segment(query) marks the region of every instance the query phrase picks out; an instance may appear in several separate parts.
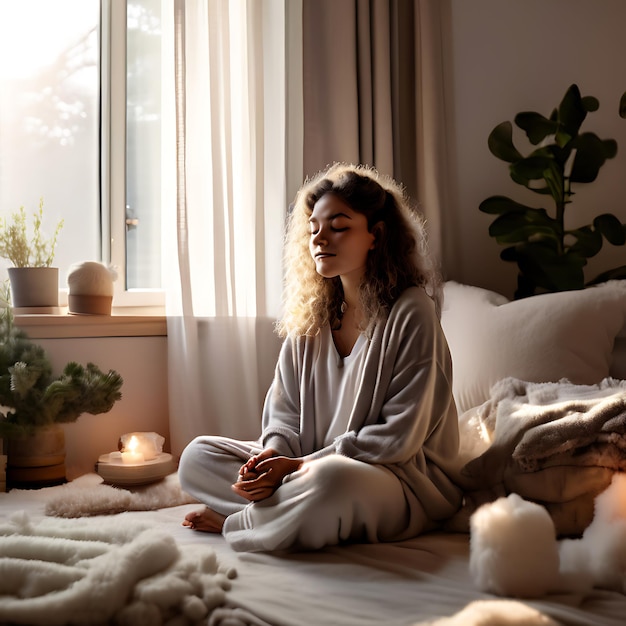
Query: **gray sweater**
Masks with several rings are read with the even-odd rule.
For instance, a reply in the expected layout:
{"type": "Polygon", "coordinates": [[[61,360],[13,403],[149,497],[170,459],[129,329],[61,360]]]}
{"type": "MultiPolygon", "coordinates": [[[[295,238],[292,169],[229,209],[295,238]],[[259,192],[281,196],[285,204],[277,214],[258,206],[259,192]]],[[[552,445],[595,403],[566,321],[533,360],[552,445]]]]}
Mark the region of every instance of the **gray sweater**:
{"type": "Polygon", "coordinates": [[[459,441],[457,412],[452,395],[452,366],[449,350],[432,300],[420,287],[406,289],[392,308],[387,319],[377,324],[368,343],[363,375],[345,433],[335,438],[332,444],[321,449],[313,449],[315,425],[312,408],[315,381],[311,373],[317,337],[287,338],[282,347],[272,384],[268,392],[263,415],[263,432],[260,442],[262,446],[276,449],[280,454],[309,460],[336,453],[369,463],[384,465],[400,479],[412,514],[404,537],[414,536],[416,528],[424,529],[424,516],[433,522],[450,517],[460,506],[461,492],[454,482],[459,441]]]}

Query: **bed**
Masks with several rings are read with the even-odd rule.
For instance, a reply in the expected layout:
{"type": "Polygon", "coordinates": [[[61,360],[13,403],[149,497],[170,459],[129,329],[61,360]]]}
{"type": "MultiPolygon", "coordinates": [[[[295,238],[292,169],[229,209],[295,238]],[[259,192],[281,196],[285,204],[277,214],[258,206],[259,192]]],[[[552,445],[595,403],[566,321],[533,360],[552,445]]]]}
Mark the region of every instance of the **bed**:
{"type": "Polygon", "coordinates": [[[582,291],[548,294],[514,302],[490,291],[452,282],[446,283],[442,322],[451,349],[455,371],[454,391],[463,437],[459,463],[468,490],[464,507],[445,528],[399,544],[337,546],[312,553],[284,554],[234,553],[220,536],[196,533],[180,525],[185,513],[199,507],[180,491],[175,473],[157,484],[130,490],[114,490],[93,473],[65,485],[35,491],[15,490],[0,496],[0,623],[62,624],[67,623],[274,625],[294,626],[411,625],[546,624],[611,626],[625,623],[626,597],[615,585],[574,586],[527,599],[485,592],[470,573],[471,537],[468,524],[474,511],[483,503],[513,492],[542,505],[550,514],[560,537],[576,537],[592,523],[595,500],[623,470],[622,425],[626,412],[618,409],[626,394],[626,281],[618,281],[582,291]],[[577,404],[547,418],[543,409],[552,399],[577,404]],[[588,410],[593,413],[593,429],[583,425],[585,437],[571,437],[581,429],[569,417],[583,418],[588,410]],[[512,405],[529,409],[533,416],[512,423],[506,416],[512,405]],[[543,456],[529,453],[536,449],[539,441],[543,456]],[[610,414],[603,402],[612,398],[610,414]],[[76,552],[86,550],[77,563],[76,552]]]}

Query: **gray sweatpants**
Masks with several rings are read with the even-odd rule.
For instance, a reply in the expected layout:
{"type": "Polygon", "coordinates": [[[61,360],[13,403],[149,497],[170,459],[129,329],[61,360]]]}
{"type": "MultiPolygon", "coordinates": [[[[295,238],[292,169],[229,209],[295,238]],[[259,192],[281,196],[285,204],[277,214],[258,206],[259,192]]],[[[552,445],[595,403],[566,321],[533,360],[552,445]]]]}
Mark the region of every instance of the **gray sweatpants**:
{"type": "Polygon", "coordinates": [[[256,503],[249,503],[231,490],[231,486],[237,479],[239,469],[251,456],[261,451],[258,445],[217,436],[202,436],[193,440],[182,453],[179,468],[180,483],[183,489],[215,511],[227,516],[222,533],[233,548],[240,551],[269,551],[291,549],[315,549],[344,542],[378,542],[392,540],[406,528],[409,513],[401,483],[393,473],[383,466],[369,464],[336,454],[306,462],[300,470],[288,476],[271,497],[256,503]]]}

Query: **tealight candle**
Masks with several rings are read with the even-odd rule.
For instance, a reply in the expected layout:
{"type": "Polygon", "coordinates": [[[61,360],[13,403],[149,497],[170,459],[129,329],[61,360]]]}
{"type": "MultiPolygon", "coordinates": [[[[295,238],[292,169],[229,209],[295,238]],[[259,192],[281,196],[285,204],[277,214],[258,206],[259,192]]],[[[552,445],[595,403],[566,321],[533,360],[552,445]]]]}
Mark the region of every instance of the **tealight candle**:
{"type": "Polygon", "coordinates": [[[125,464],[138,464],[144,462],[144,455],[142,452],[137,450],[139,443],[138,439],[133,435],[128,443],[124,449],[121,453],[122,461],[125,464]]]}
{"type": "Polygon", "coordinates": [[[123,464],[136,464],[144,462],[144,455],[140,452],[135,452],[129,451],[127,452],[121,452],[122,459],[123,464]]]}
{"type": "Polygon", "coordinates": [[[144,457],[144,461],[150,461],[157,458],[162,451],[164,441],[164,437],[154,432],[134,432],[126,433],[120,437],[123,449],[128,449],[132,440],[132,450],[136,452],[141,452],[144,457]]]}
{"type": "Polygon", "coordinates": [[[141,485],[152,483],[162,479],[167,475],[177,470],[171,454],[162,452],[163,443],[166,439],[157,433],[149,432],[132,432],[124,434],[120,437],[120,450],[116,450],[107,454],[100,455],[97,466],[97,471],[106,483],[120,486],[141,485]]]}

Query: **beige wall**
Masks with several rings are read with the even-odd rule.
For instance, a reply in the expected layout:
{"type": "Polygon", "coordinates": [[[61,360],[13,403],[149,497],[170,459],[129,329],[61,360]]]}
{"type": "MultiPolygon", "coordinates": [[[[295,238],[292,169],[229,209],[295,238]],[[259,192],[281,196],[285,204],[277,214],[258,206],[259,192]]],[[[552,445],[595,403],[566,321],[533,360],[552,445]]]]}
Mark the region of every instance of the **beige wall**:
{"type": "MultiPolygon", "coordinates": [[[[600,109],[588,117],[583,128],[597,133],[600,137],[617,139],[618,156],[605,164],[595,182],[580,191],[568,212],[573,226],[587,224],[600,212],[613,212],[626,223],[626,121],[617,115],[619,98],[626,89],[626,38],[622,32],[626,21],[626,3],[621,0],[449,0],[450,28],[445,34],[447,91],[451,156],[450,169],[453,219],[448,226],[450,236],[456,241],[458,254],[453,267],[448,268],[448,278],[497,290],[510,297],[515,287],[516,266],[499,260],[500,247],[487,234],[490,217],[479,212],[478,204],[490,195],[503,194],[534,206],[540,197],[524,190],[510,180],[506,164],[492,156],[487,147],[487,137],[494,126],[523,110],[533,110],[549,116],[571,83],[577,83],[584,95],[593,95],[600,100],[600,109]]],[[[591,275],[626,262],[626,247],[616,248],[605,243],[603,250],[590,264],[591,275]]]]}

